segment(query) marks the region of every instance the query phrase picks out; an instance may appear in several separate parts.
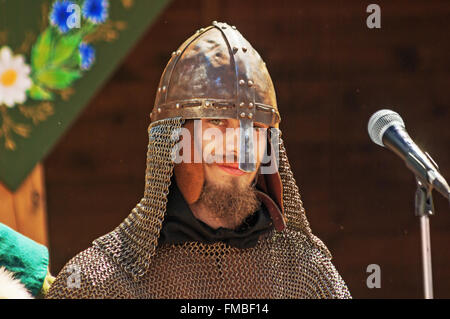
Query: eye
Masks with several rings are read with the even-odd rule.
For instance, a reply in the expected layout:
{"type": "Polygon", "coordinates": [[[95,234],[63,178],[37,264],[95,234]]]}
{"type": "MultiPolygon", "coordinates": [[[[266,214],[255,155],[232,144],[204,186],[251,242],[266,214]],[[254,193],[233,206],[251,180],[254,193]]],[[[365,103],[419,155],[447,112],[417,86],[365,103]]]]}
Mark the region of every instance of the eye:
{"type": "Polygon", "coordinates": [[[253,123],[253,128],[258,129],[266,128],[262,125],[257,123],[253,123]]]}
{"type": "Polygon", "coordinates": [[[214,125],[219,126],[224,125],[224,121],[220,119],[212,119],[208,120],[208,122],[214,125]]]}

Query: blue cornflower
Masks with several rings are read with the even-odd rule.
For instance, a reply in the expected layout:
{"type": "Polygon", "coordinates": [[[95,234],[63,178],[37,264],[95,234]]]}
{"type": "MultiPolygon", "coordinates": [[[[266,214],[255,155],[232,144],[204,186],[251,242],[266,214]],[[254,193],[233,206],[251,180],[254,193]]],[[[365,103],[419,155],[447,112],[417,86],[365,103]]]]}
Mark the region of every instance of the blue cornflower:
{"type": "Polygon", "coordinates": [[[86,43],[82,42],[79,46],[79,51],[81,58],[81,69],[85,70],[90,69],[95,60],[95,49],[90,45],[86,43]]]}
{"type": "Polygon", "coordinates": [[[75,4],[71,1],[64,0],[62,1],[55,1],[52,8],[49,18],[52,25],[57,26],[61,33],[65,33],[70,30],[69,23],[69,18],[74,10],[68,7],[75,4]]]}
{"type": "Polygon", "coordinates": [[[108,0],[85,0],[84,4],[82,8],[82,13],[84,18],[87,19],[93,23],[97,24],[105,22],[108,16],[108,10],[109,4],[108,0]]]}

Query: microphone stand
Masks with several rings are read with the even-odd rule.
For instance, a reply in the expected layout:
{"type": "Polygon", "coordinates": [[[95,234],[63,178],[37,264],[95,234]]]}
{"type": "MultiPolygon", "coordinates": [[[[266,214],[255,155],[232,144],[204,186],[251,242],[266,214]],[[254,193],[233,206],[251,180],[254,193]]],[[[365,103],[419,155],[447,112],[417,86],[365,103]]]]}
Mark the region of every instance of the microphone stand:
{"type": "Polygon", "coordinates": [[[416,177],[417,187],[415,198],[415,215],[420,218],[421,238],[422,263],[423,269],[423,276],[424,298],[427,299],[433,299],[432,263],[431,262],[431,250],[430,231],[429,216],[434,215],[434,207],[432,197],[432,187],[431,187],[416,177]]]}

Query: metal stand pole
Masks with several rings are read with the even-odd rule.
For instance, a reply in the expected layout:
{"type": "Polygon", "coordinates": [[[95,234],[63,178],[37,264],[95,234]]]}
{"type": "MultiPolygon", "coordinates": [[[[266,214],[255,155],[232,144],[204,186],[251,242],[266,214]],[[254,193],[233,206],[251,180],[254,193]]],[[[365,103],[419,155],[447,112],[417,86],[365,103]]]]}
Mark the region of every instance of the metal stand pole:
{"type": "Polygon", "coordinates": [[[428,187],[417,178],[416,177],[417,184],[417,188],[415,200],[415,215],[420,217],[421,237],[422,262],[423,270],[423,276],[424,298],[427,299],[433,299],[433,285],[432,274],[431,251],[430,231],[429,222],[429,216],[434,215],[434,207],[432,197],[432,188],[428,187]]]}

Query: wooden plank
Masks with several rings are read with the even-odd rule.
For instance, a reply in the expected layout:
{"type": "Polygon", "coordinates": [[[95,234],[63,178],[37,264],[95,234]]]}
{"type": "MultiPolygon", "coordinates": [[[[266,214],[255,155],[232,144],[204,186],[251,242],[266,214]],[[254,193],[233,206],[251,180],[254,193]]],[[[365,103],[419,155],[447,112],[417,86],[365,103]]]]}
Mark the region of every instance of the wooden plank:
{"type": "Polygon", "coordinates": [[[13,195],[1,182],[0,185],[0,222],[14,229],[17,229],[16,217],[14,213],[14,204],[13,195]]]}
{"type": "Polygon", "coordinates": [[[14,204],[18,231],[32,239],[42,244],[47,245],[48,243],[47,235],[46,212],[45,194],[43,164],[38,164],[22,185],[14,195],[14,204]]]}
{"type": "Polygon", "coordinates": [[[0,184],[0,221],[15,230],[39,243],[46,245],[48,244],[47,234],[46,215],[45,192],[44,184],[43,165],[39,163],[17,191],[13,193],[7,188],[0,184]]]}

